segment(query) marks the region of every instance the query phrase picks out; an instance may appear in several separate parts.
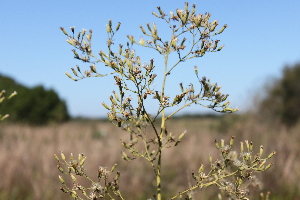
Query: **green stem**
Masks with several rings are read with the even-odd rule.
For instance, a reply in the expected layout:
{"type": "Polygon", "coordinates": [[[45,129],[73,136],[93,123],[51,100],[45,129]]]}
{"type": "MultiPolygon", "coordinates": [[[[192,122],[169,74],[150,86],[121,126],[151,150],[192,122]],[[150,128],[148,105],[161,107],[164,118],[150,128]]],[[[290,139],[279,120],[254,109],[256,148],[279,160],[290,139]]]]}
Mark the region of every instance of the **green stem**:
{"type": "MultiPolygon", "coordinates": [[[[157,200],[161,200],[161,174],[162,156],[162,142],[163,135],[165,131],[165,110],[163,107],[162,114],[161,125],[161,129],[160,134],[158,140],[158,157],[157,172],[156,176],[157,184],[157,200]]],[[[164,57],[164,62],[165,66],[164,71],[164,79],[162,85],[162,92],[161,97],[164,97],[164,93],[167,76],[168,64],[168,55],[167,53],[164,57]]]]}

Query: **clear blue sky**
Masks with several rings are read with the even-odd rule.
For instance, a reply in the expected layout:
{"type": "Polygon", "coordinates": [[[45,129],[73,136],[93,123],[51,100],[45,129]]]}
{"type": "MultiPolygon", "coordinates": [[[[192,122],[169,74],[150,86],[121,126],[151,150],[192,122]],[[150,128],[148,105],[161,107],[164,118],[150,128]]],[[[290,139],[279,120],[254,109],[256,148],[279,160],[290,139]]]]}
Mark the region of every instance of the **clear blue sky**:
{"type": "MultiPolygon", "coordinates": [[[[0,73],[13,77],[20,83],[31,87],[40,84],[44,85],[47,89],[52,88],[67,102],[68,108],[72,116],[87,116],[91,117],[106,116],[106,111],[100,104],[104,101],[109,102],[108,97],[115,87],[108,78],[90,78],[75,82],[67,78],[64,73],[77,64],[84,67],[81,62],[74,60],[71,46],[65,42],[66,38],[59,29],[60,25],[68,30],[70,26],[75,26],[75,30],[79,31],[83,28],[93,29],[94,52],[105,48],[106,33],[105,28],[108,19],[112,19],[116,24],[119,20],[122,25],[117,37],[124,42],[127,34],[134,35],[138,39],[141,35],[138,25],[143,25],[148,22],[154,22],[161,26],[161,22],[150,13],[160,6],[167,13],[174,11],[178,8],[184,8],[184,1],[178,0],[166,0],[162,1],[148,0],[129,0],[91,1],[65,0],[61,1],[55,0],[51,1],[31,0],[27,1],[3,0],[0,7],[1,26],[0,31],[1,42],[0,55],[0,73]]],[[[222,92],[230,94],[229,99],[234,107],[238,107],[244,111],[256,91],[261,89],[263,84],[267,82],[270,77],[279,77],[283,66],[287,64],[292,65],[300,60],[300,41],[299,37],[300,31],[300,1],[296,0],[284,1],[235,1],[231,0],[223,1],[209,0],[211,1],[189,1],[190,5],[197,3],[197,13],[211,12],[211,20],[219,19],[219,25],[228,24],[228,28],[222,34],[217,37],[225,47],[220,53],[209,53],[202,57],[179,68],[173,74],[171,96],[178,92],[178,83],[182,82],[187,85],[191,82],[197,83],[193,75],[193,66],[198,65],[200,76],[205,76],[222,86],[222,92]]],[[[156,54],[149,54],[149,52],[137,52],[145,63],[151,56],[155,59],[156,54]]],[[[206,111],[197,107],[193,107],[186,110],[186,112],[200,113],[206,111]]],[[[161,60],[157,59],[155,65],[161,65],[161,60]]]]}

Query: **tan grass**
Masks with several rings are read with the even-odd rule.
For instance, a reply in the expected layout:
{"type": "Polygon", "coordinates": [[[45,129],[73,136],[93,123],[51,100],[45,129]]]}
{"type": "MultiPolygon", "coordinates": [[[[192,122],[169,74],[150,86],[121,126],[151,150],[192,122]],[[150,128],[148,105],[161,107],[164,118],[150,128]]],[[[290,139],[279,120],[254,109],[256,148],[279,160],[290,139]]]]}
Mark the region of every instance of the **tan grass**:
{"type": "MultiPolygon", "coordinates": [[[[34,127],[4,123],[0,124],[0,199],[71,199],[68,195],[58,190],[60,183],[58,179],[59,172],[56,167],[57,163],[53,156],[61,151],[68,155],[72,152],[76,156],[82,152],[87,158],[86,162],[87,172],[92,178],[96,178],[98,167],[103,166],[111,167],[114,163],[118,163],[118,168],[121,172],[121,188],[126,199],[142,199],[151,198],[151,194],[154,193],[152,171],[142,159],[129,162],[122,160],[120,151],[124,150],[121,144],[121,140],[127,140],[126,132],[119,130],[108,122],[96,121],[77,121],[55,126],[34,127]]],[[[236,135],[236,145],[238,150],[240,140],[248,139],[254,142],[257,151],[260,144],[264,145],[265,154],[275,150],[279,153],[273,159],[275,166],[262,174],[264,186],[277,196],[291,194],[294,199],[299,197],[295,191],[300,189],[300,171],[298,167],[300,163],[300,144],[300,126],[288,131],[278,126],[269,126],[254,118],[241,119],[237,121],[187,118],[189,119],[173,119],[166,126],[174,135],[179,135],[182,131],[187,130],[187,134],[178,148],[166,150],[163,159],[163,190],[167,190],[174,194],[186,188],[193,183],[190,175],[192,170],[197,171],[201,163],[208,165],[208,154],[212,154],[214,158],[218,156],[213,144],[214,139],[224,138],[228,141],[231,135],[236,135]]],[[[195,194],[197,198],[210,198],[214,195],[217,188],[213,187],[199,191],[195,194]]]]}

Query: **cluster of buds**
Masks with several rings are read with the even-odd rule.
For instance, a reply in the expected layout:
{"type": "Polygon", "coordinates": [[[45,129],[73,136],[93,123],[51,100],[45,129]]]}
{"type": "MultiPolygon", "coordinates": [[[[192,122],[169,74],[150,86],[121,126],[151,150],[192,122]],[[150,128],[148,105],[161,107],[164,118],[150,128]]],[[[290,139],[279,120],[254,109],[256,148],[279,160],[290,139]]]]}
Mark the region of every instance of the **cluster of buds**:
{"type": "Polygon", "coordinates": [[[262,158],[263,151],[263,147],[261,145],[257,154],[253,154],[253,146],[252,142],[245,141],[246,149],[244,148],[244,144],[245,143],[241,142],[240,153],[240,157],[237,152],[233,150],[234,138],[235,137],[231,137],[229,144],[225,144],[224,139],[219,144],[215,139],[215,147],[219,150],[221,154],[221,158],[214,161],[211,154],[209,158],[211,164],[209,173],[204,173],[204,166],[202,165],[200,166],[197,174],[193,172],[192,176],[197,183],[197,186],[203,188],[215,184],[217,185],[233,199],[237,198],[240,199],[247,199],[247,195],[249,195],[249,187],[254,186],[258,186],[262,184],[257,179],[254,173],[268,170],[273,164],[271,163],[267,164],[267,161],[277,152],[273,152],[266,157],[267,158],[262,158]],[[229,174],[235,177],[235,179],[229,179],[229,174]],[[239,157],[242,159],[240,161],[239,157]]]}
{"type": "MultiPolygon", "coordinates": [[[[221,87],[216,84],[218,83],[211,84],[209,79],[205,77],[199,78],[198,73],[198,69],[195,65],[195,72],[200,84],[201,84],[201,89],[199,93],[195,93],[194,85],[190,84],[186,89],[183,88],[183,84],[181,83],[179,84],[182,93],[175,96],[171,105],[170,106],[178,105],[179,104],[184,100],[185,104],[186,105],[190,105],[193,103],[202,105],[202,106],[210,108],[217,112],[227,113],[231,113],[235,112],[239,109],[238,108],[234,109],[229,107],[230,102],[226,101],[229,95],[228,94],[224,94],[220,91],[221,87]],[[204,105],[200,102],[204,100],[212,102],[208,105],[204,105]],[[187,100],[188,101],[190,102],[187,104],[187,100]]],[[[158,99],[161,99],[160,95],[157,92],[155,97],[158,99]]]]}
{"type": "Polygon", "coordinates": [[[169,25],[172,30],[172,35],[171,40],[167,41],[163,41],[158,34],[157,28],[155,23],[152,24],[152,26],[148,23],[146,24],[148,31],[140,24],[140,28],[143,34],[152,39],[146,40],[142,37],[137,43],[133,36],[127,36],[129,39],[131,44],[135,43],[142,46],[151,48],[157,50],[161,54],[168,54],[174,51],[178,53],[180,60],[184,61],[193,57],[202,57],[207,52],[216,52],[222,50],[223,46],[218,47],[219,40],[211,40],[210,37],[215,35],[220,34],[225,30],[227,26],[226,24],[218,31],[216,31],[216,28],[219,24],[218,20],[210,21],[211,13],[199,14],[195,14],[196,10],[196,4],[192,5],[192,9],[189,11],[189,5],[186,1],[184,9],[177,9],[175,14],[172,12],[170,12],[170,18],[165,14],[160,7],[157,7],[159,13],[152,12],[153,15],[157,17],[165,20],[169,25]],[[193,55],[189,57],[187,55],[181,56],[181,51],[186,48],[185,43],[187,39],[186,37],[181,37],[181,35],[186,32],[190,32],[193,38],[193,43],[191,52],[193,55]],[[179,22],[179,26],[171,22],[175,21],[179,22]]]}
{"type": "Polygon", "coordinates": [[[62,27],[60,27],[60,28],[65,35],[68,36],[67,42],[74,47],[79,50],[84,54],[89,55],[86,57],[82,55],[81,58],[76,51],[75,49],[72,50],[75,58],[81,60],[85,62],[89,62],[90,57],[89,57],[92,53],[91,47],[92,31],[90,29],[88,34],[86,34],[87,30],[86,29],[82,29],[82,31],[78,32],[77,37],[75,37],[74,30],[75,29],[74,27],[70,27],[72,34],[73,35],[69,35],[66,30],[62,27]]]}
{"type": "Polygon", "coordinates": [[[177,139],[175,137],[171,132],[169,134],[166,130],[165,133],[166,137],[167,135],[167,139],[163,146],[165,147],[163,148],[168,148],[173,147],[178,145],[186,134],[187,131],[186,130],[184,131],[179,135],[177,139]]]}
{"type": "Polygon", "coordinates": [[[201,83],[201,87],[202,99],[204,99],[212,102],[211,103],[208,107],[207,105],[207,107],[212,109],[218,112],[227,113],[232,113],[238,111],[238,107],[234,109],[229,107],[229,101],[226,101],[229,95],[227,94],[222,94],[221,90],[220,92],[221,86],[218,86],[217,83],[212,84],[210,83],[210,79],[206,79],[206,77],[202,77],[201,81],[198,76],[196,68],[195,67],[195,71],[199,81],[201,83]],[[222,108],[218,110],[216,108],[222,108]]]}
{"type": "Polygon", "coordinates": [[[55,159],[60,163],[57,166],[58,170],[62,173],[70,176],[73,183],[73,187],[68,187],[67,184],[62,176],[59,176],[60,182],[64,186],[59,189],[65,193],[69,193],[73,198],[78,199],[82,199],[78,192],[79,192],[87,198],[92,200],[99,198],[104,198],[106,194],[109,194],[109,190],[118,197],[122,196],[121,195],[119,189],[119,182],[120,172],[117,170],[116,175],[112,180],[113,181],[108,181],[110,176],[114,171],[117,165],[116,164],[112,167],[110,171],[106,170],[107,169],[99,166],[98,175],[98,181],[93,181],[88,177],[84,170],[84,165],[86,158],[83,154],[79,154],[78,159],[74,161],[73,154],[70,155],[70,161],[68,162],[63,152],[61,152],[61,159],[56,155],[54,155],[55,159]],[[91,182],[91,187],[85,187],[80,184],[76,176],[84,177],[91,182]],[[65,165],[67,169],[66,170],[61,166],[65,165]]]}

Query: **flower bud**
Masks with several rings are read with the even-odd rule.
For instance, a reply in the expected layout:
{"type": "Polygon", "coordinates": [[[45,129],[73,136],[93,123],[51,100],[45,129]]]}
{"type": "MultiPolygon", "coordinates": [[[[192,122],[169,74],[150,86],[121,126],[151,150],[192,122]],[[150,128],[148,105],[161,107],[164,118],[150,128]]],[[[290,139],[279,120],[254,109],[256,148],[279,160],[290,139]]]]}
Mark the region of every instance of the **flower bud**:
{"type": "Polygon", "coordinates": [[[222,106],[223,107],[228,108],[228,107],[230,103],[230,101],[226,101],[222,106]]]}
{"type": "Polygon", "coordinates": [[[61,157],[63,161],[67,161],[66,160],[65,156],[62,151],[61,152],[61,157]]]}
{"type": "Polygon", "coordinates": [[[217,49],[217,51],[221,51],[222,49],[225,45],[223,45],[217,49]]]}
{"type": "Polygon", "coordinates": [[[73,182],[77,182],[76,177],[72,174],[70,174],[71,177],[73,182]]]}
{"type": "Polygon", "coordinates": [[[171,18],[174,18],[174,14],[171,10],[170,12],[171,18]]]}
{"type": "Polygon", "coordinates": [[[149,23],[146,24],[149,31],[152,32],[152,30],[149,23]]]}
{"type": "MultiPolygon", "coordinates": [[[[120,171],[117,171],[116,175],[115,180],[118,180],[120,176],[120,171]]],[[[116,164],[115,165],[116,167],[116,164]]]]}
{"type": "Polygon", "coordinates": [[[114,165],[111,170],[112,173],[115,169],[117,165],[118,164],[114,164],[114,165]]]}
{"type": "Polygon", "coordinates": [[[157,32],[157,28],[155,23],[153,23],[153,29],[156,33],[157,32]]]}
{"type": "Polygon", "coordinates": [[[130,159],[125,152],[122,151],[122,158],[127,161],[131,160],[130,159]]]}
{"type": "Polygon", "coordinates": [[[262,169],[264,165],[266,162],[266,160],[263,160],[258,167],[260,169],[262,169]]]}
{"type": "Polygon", "coordinates": [[[68,72],[64,73],[71,79],[75,81],[78,81],[72,77],[68,72]]]}
{"type": "Polygon", "coordinates": [[[83,38],[87,30],[86,29],[82,29],[81,34],[82,32],[82,36],[83,38]]]}
{"type": "Polygon", "coordinates": [[[69,192],[65,189],[66,188],[61,187],[60,186],[60,190],[64,192],[65,193],[69,192]]]}
{"type": "Polygon", "coordinates": [[[217,45],[220,40],[215,40],[214,46],[212,50],[215,50],[217,47],[217,45]]]}
{"type": "Polygon", "coordinates": [[[231,108],[225,108],[227,107],[223,108],[224,109],[220,112],[227,112],[232,113],[233,111],[233,109],[231,108]]]}
{"type": "Polygon", "coordinates": [[[59,178],[62,184],[64,184],[65,183],[62,177],[60,175],[59,178]]]}
{"type": "Polygon", "coordinates": [[[69,37],[66,41],[70,44],[70,45],[75,46],[75,44],[74,39],[73,39],[69,37]]]}
{"type": "Polygon", "coordinates": [[[224,148],[225,144],[224,139],[221,139],[221,147],[224,148]]]}
{"type": "Polygon", "coordinates": [[[75,72],[74,68],[71,68],[72,71],[75,76],[78,76],[76,70],[75,72]]]}
{"type": "Polygon", "coordinates": [[[86,37],[89,43],[91,40],[91,35],[89,34],[87,34],[86,37]]]}
{"type": "Polygon", "coordinates": [[[120,27],[121,23],[119,21],[116,27],[116,31],[118,31],[120,27]]]}
{"type": "Polygon", "coordinates": [[[127,35],[127,38],[130,40],[131,44],[136,43],[134,39],[134,36],[130,35],[127,35]]]}
{"type": "Polygon", "coordinates": [[[57,155],[55,154],[54,153],[54,157],[59,163],[59,159],[57,155]]]}
{"type": "Polygon", "coordinates": [[[234,136],[232,136],[230,142],[230,147],[232,147],[234,142],[234,136]]]}
{"type": "Polygon", "coordinates": [[[261,144],[260,149],[259,155],[262,156],[263,152],[263,146],[261,144]]]}
{"type": "Polygon", "coordinates": [[[249,148],[250,147],[249,144],[248,140],[245,140],[245,142],[247,149],[248,153],[250,151],[249,148]]]}
{"type": "Polygon", "coordinates": [[[185,2],[185,11],[188,12],[188,2],[185,2]]]}
{"type": "Polygon", "coordinates": [[[153,15],[159,18],[160,18],[160,16],[154,12],[152,12],[153,15]]]}
{"type": "Polygon", "coordinates": [[[57,165],[57,167],[61,173],[65,173],[64,172],[63,168],[59,165],[57,165]]]}
{"type": "Polygon", "coordinates": [[[60,28],[64,34],[68,36],[68,34],[64,28],[62,27],[60,27],[60,28]]]}
{"type": "Polygon", "coordinates": [[[220,147],[217,141],[218,140],[214,140],[215,145],[217,149],[220,149],[220,147]]]}
{"type": "Polygon", "coordinates": [[[183,132],[182,132],[178,139],[181,140],[184,136],[186,134],[186,130],[183,132]]]}
{"type": "Polygon", "coordinates": [[[78,199],[78,196],[76,192],[75,191],[71,191],[70,193],[71,195],[74,199],[78,199]]]}
{"type": "Polygon", "coordinates": [[[74,35],[74,28],[76,27],[72,26],[74,27],[70,27],[71,30],[74,35]]]}
{"type": "Polygon", "coordinates": [[[252,152],[253,150],[253,142],[250,142],[249,147],[249,151],[252,152]]]}
{"type": "Polygon", "coordinates": [[[199,166],[198,172],[199,174],[204,171],[204,165],[202,163],[200,167],[199,166]]]}
{"type": "Polygon", "coordinates": [[[95,73],[97,73],[95,64],[93,63],[90,67],[91,71],[95,73]]]}
{"type": "Polygon", "coordinates": [[[145,46],[145,41],[143,37],[141,37],[140,41],[139,39],[139,44],[142,44],[140,45],[145,46]]]}
{"type": "Polygon", "coordinates": [[[240,142],[240,145],[241,153],[245,152],[244,151],[244,143],[242,142],[240,142]]]}
{"type": "Polygon", "coordinates": [[[154,155],[156,151],[154,149],[150,154],[150,156],[154,155]]]}
{"type": "Polygon", "coordinates": [[[194,70],[196,75],[198,76],[198,67],[196,66],[194,66],[194,70]]]}
{"type": "Polygon", "coordinates": [[[106,109],[111,110],[104,102],[102,104],[106,109]]]}
{"type": "Polygon", "coordinates": [[[15,90],[13,93],[12,92],[8,98],[9,99],[17,95],[17,92],[15,90]]]}
{"type": "Polygon", "coordinates": [[[142,25],[140,25],[140,28],[143,33],[143,34],[147,35],[147,34],[142,25]]]}
{"type": "Polygon", "coordinates": [[[213,32],[218,24],[218,20],[213,21],[210,25],[210,32],[213,32]]]}
{"type": "Polygon", "coordinates": [[[266,166],[264,170],[268,170],[273,164],[274,163],[270,163],[270,164],[266,166]]]}
{"type": "Polygon", "coordinates": [[[194,172],[192,172],[192,175],[193,179],[197,181],[197,177],[196,177],[194,172]]]}
{"type": "Polygon", "coordinates": [[[158,10],[161,16],[162,15],[163,17],[164,14],[160,7],[157,7],[158,10]]]}
{"type": "Polygon", "coordinates": [[[227,24],[225,24],[218,33],[219,34],[220,34],[224,31],[227,26],[227,24]]]}
{"type": "Polygon", "coordinates": [[[180,45],[182,47],[183,47],[186,40],[186,38],[184,37],[180,45]]]}
{"type": "Polygon", "coordinates": [[[79,164],[81,166],[83,166],[86,159],[85,155],[80,161],[79,164]]]}
{"type": "Polygon", "coordinates": [[[205,41],[203,38],[201,42],[201,47],[200,48],[202,49],[204,47],[205,41]]]}
{"type": "Polygon", "coordinates": [[[276,154],[276,151],[274,151],[266,158],[269,159],[272,157],[276,154]]]}
{"type": "Polygon", "coordinates": [[[109,33],[111,32],[111,27],[108,25],[106,25],[106,32],[109,33]]]}

